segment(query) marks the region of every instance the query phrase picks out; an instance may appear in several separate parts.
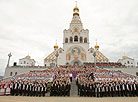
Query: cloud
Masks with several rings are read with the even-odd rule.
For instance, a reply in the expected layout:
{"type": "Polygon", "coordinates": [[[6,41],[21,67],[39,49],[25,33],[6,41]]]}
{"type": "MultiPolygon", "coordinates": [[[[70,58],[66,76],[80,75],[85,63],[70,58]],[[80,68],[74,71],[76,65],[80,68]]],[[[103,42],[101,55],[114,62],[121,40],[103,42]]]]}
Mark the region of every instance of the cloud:
{"type": "MultiPolygon", "coordinates": [[[[6,55],[11,51],[13,55],[11,59],[11,66],[14,61],[18,62],[19,59],[25,57],[29,53],[36,61],[38,65],[43,65],[43,59],[49,54],[53,51],[53,47],[57,39],[59,47],[62,47],[63,39],[63,30],[69,28],[69,23],[71,22],[72,16],[73,8],[75,4],[75,0],[45,0],[15,0],[11,1],[7,0],[1,0],[0,3],[0,50],[0,75],[4,74],[5,67],[7,63],[8,56],[6,55]]],[[[78,5],[80,9],[80,17],[83,23],[84,29],[89,29],[90,33],[89,32],[90,47],[95,45],[96,38],[100,47],[100,51],[112,61],[117,61],[124,53],[138,61],[138,40],[137,42],[138,34],[138,1],[136,0],[130,1],[132,0],[94,0],[96,1],[90,0],[79,0],[78,5]]]]}

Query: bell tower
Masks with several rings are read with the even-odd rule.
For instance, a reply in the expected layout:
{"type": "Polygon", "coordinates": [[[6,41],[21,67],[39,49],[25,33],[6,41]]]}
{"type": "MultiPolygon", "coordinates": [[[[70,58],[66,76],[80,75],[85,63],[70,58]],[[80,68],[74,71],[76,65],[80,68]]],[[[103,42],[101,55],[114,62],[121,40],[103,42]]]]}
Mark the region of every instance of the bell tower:
{"type": "Polygon", "coordinates": [[[64,33],[63,42],[63,48],[67,48],[67,46],[75,45],[76,44],[81,46],[83,47],[85,46],[88,50],[89,46],[89,31],[88,29],[84,29],[83,26],[82,22],[81,21],[79,11],[79,7],[77,6],[77,2],[75,6],[73,9],[73,15],[68,31],[66,28],[63,33],[64,33]]]}
{"type": "Polygon", "coordinates": [[[86,61],[87,61],[88,56],[87,55],[89,47],[89,31],[88,29],[84,29],[83,26],[82,22],[80,18],[79,10],[80,10],[76,3],[75,7],[73,9],[73,16],[68,30],[65,29],[64,31],[63,44],[63,48],[65,52],[66,56],[66,63],[70,63],[68,64],[73,65],[77,63],[80,65],[84,63],[86,61]]]}

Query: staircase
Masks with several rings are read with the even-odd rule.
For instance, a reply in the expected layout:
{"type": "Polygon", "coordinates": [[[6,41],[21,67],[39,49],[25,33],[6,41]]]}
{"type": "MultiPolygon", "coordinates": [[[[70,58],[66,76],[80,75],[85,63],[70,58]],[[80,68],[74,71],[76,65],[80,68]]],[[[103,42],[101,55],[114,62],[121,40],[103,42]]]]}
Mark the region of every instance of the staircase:
{"type": "MultiPolygon", "coordinates": [[[[77,87],[75,79],[73,79],[71,85],[70,96],[73,97],[78,97],[78,87],[77,87]]],[[[50,95],[50,91],[49,91],[45,94],[48,98],[50,95]]]]}
{"type": "Polygon", "coordinates": [[[71,85],[70,96],[73,97],[77,97],[78,95],[78,87],[77,87],[75,79],[73,79],[71,85]]]}

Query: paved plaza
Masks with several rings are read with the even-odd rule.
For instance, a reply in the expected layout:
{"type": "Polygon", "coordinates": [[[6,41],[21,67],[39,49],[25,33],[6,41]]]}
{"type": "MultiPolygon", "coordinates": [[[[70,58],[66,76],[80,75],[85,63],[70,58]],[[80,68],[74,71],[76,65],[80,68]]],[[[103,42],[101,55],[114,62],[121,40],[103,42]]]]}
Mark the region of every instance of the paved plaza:
{"type": "Polygon", "coordinates": [[[100,98],[86,97],[32,97],[16,96],[0,96],[0,102],[138,102],[138,97],[115,97],[111,98],[111,97],[104,98],[100,98]]]}

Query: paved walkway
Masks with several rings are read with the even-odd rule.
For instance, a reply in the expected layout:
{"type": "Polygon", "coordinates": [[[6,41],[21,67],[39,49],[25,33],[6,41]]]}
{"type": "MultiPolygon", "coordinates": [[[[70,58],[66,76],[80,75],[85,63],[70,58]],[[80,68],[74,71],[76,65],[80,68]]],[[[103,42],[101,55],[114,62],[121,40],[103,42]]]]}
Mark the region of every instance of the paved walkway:
{"type": "Polygon", "coordinates": [[[71,84],[70,96],[73,97],[77,97],[78,95],[78,90],[75,79],[74,78],[71,84]]]}
{"type": "Polygon", "coordinates": [[[112,97],[106,98],[101,98],[85,97],[31,97],[15,96],[0,96],[0,102],[138,102],[138,97],[116,97],[110,98],[112,97]]]}
{"type": "Polygon", "coordinates": [[[0,96],[0,102],[138,102],[138,97],[106,97],[102,98],[90,97],[80,97],[76,94],[78,94],[77,91],[78,91],[77,86],[75,80],[73,80],[71,84],[71,86],[70,97],[49,97],[49,91],[46,95],[46,97],[35,97],[19,96],[0,96]]]}

